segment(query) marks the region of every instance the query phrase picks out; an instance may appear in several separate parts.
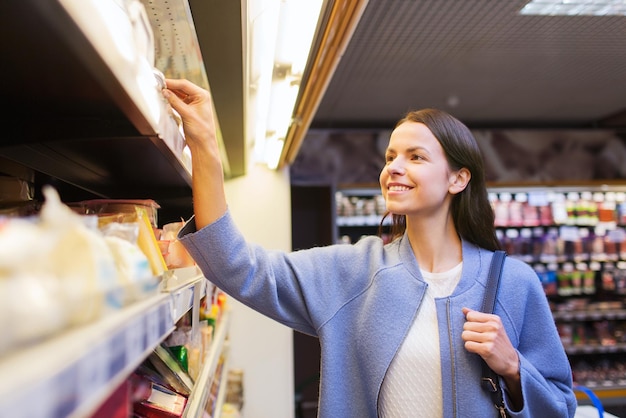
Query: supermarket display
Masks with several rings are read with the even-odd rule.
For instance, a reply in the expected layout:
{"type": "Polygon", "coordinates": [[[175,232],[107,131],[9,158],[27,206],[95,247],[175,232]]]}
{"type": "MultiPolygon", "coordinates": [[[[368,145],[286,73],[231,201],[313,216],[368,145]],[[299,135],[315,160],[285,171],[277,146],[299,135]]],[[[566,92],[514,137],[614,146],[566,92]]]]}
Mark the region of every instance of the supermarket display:
{"type": "Polygon", "coordinates": [[[0,325],[4,331],[0,344],[0,417],[29,418],[160,416],[216,416],[227,390],[218,372],[226,363],[230,314],[222,294],[204,278],[195,264],[175,238],[182,220],[191,214],[191,164],[179,119],[162,96],[164,74],[194,77],[208,85],[188,1],[25,0],[6,4],[1,18],[7,39],[22,39],[19,44],[5,43],[5,61],[14,63],[3,74],[24,87],[18,91],[9,86],[5,94],[17,104],[4,116],[20,121],[0,139],[0,325]],[[166,349],[181,366],[180,375],[188,389],[180,394],[151,364],[166,349]],[[220,309],[210,330],[208,320],[200,317],[205,298],[220,309]],[[162,48],[175,37],[178,48],[162,48]],[[205,414],[209,398],[214,415],[205,414]],[[166,399],[170,408],[155,407],[166,399]],[[174,333],[180,339],[172,346],[174,333]]]}
{"type": "Polygon", "coordinates": [[[24,407],[21,398],[39,390],[27,382],[36,381],[48,389],[59,382],[68,385],[70,394],[51,395],[43,417],[65,416],[67,411],[92,411],[94,417],[133,413],[137,418],[197,416],[199,410],[209,409],[215,413],[225,398],[226,385],[221,376],[227,351],[225,347],[228,318],[226,296],[213,285],[208,284],[182,246],[177,249],[177,265],[185,266],[179,269],[166,265],[167,252],[183,222],[167,224],[161,229],[156,226],[158,204],[153,201],[107,199],[64,204],[54,188],[47,186],[42,191],[45,198],[38,212],[25,217],[14,214],[0,218],[0,321],[5,331],[0,347],[0,376],[24,382],[22,386],[0,386],[1,407],[14,412],[16,417],[32,414],[34,410],[24,407]],[[27,355],[74,343],[77,351],[68,350],[61,370],[34,370],[23,374],[14,367],[21,362],[19,355],[27,355]],[[123,383],[112,391],[110,384],[124,377],[123,383]],[[158,245],[163,237],[170,245],[164,248],[158,245]],[[159,269],[156,275],[153,267],[156,262],[159,269]]]}
{"type": "Polygon", "coordinates": [[[158,278],[151,273],[147,257],[137,246],[137,228],[126,227],[126,238],[111,233],[112,229],[99,230],[97,217],[78,215],[61,202],[55,190],[47,186],[43,192],[46,198],[39,217],[3,219],[0,224],[0,285],[2,298],[0,320],[8,331],[3,339],[2,349],[7,350],[27,343],[31,343],[67,327],[81,325],[95,320],[111,311],[147,297],[157,291],[158,278]],[[17,300],[14,295],[23,295],[17,300]]]}

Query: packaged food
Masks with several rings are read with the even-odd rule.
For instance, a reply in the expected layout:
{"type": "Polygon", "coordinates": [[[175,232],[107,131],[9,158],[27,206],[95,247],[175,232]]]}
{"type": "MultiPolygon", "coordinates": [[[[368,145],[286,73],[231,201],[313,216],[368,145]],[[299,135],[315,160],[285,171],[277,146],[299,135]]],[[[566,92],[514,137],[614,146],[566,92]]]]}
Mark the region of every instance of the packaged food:
{"type": "Polygon", "coordinates": [[[129,215],[131,219],[135,216],[137,209],[144,209],[151,225],[155,228],[158,226],[158,209],[161,207],[154,200],[148,199],[125,200],[123,199],[95,199],[91,200],[86,200],[69,205],[81,213],[98,215],[101,218],[108,217],[113,217],[123,221],[124,217],[119,217],[119,215],[129,215]]]}

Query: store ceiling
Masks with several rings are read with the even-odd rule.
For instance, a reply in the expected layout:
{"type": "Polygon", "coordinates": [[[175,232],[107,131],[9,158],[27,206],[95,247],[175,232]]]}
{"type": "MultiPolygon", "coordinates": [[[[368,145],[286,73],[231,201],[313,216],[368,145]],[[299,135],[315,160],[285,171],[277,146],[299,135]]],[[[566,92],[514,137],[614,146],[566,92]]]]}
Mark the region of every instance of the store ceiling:
{"type": "MultiPolygon", "coordinates": [[[[517,14],[528,0],[369,0],[313,116],[308,129],[389,129],[409,109],[435,107],[447,110],[473,128],[617,128],[626,138],[626,17],[562,16],[528,16],[517,14]]],[[[248,159],[244,137],[245,103],[244,66],[241,60],[246,47],[241,15],[241,3],[218,0],[189,0],[196,23],[196,27],[233,175],[244,174],[248,159]]],[[[357,0],[326,0],[326,7],[346,5],[357,0]]],[[[333,53],[336,45],[326,45],[333,53]]]]}
{"type": "Polygon", "coordinates": [[[437,107],[449,111],[471,126],[492,127],[553,127],[580,128],[614,126],[626,128],[626,17],[526,16],[517,14],[528,0],[369,0],[365,10],[316,112],[310,128],[390,128],[406,111],[414,108],[437,107]]]}

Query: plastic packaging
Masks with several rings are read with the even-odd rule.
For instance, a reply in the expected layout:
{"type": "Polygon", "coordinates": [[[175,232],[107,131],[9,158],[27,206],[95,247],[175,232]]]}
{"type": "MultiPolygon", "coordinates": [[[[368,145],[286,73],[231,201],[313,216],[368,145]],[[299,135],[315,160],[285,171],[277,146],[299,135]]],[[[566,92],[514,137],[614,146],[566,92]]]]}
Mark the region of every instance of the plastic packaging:
{"type": "Polygon", "coordinates": [[[180,242],[177,237],[179,231],[184,226],[184,222],[181,221],[167,224],[163,226],[161,237],[160,245],[163,245],[162,251],[166,264],[168,268],[179,268],[190,267],[196,264],[195,262],[188,252],[180,242]],[[167,250],[163,251],[166,246],[167,250]]]}
{"type": "Polygon", "coordinates": [[[160,207],[154,200],[148,199],[95,199],[91,200],[87,200],[71,204],[70,206],[80,213],[97,215],[102,218],[108,216],[116,216],[116,220],[121,222],[135,219],[137,208],[145,209],[149,221],[152,226],[156,228],[158,224],[158,210],[160,207]]]}

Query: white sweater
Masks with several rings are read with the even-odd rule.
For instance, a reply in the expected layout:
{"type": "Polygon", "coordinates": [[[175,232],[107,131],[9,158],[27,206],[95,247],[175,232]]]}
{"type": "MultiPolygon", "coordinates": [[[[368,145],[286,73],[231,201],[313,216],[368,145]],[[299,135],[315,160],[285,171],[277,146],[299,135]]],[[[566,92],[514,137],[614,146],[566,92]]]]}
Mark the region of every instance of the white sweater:
{"type": "Polygon", "coordinates": [[[451,270],[440,273],[433,273],[421,270],[422,275],[428,285],[424,298],[416,317],[405,339],[393,360],[384,378],[380,396],[379,413],[381,418],[441,418],[443,414],[443,406],[440,349],[439,344],[439,327],[436,314],[435,298],[445,297],[451,294],[461,277],[462,262],[451,270]]]}

